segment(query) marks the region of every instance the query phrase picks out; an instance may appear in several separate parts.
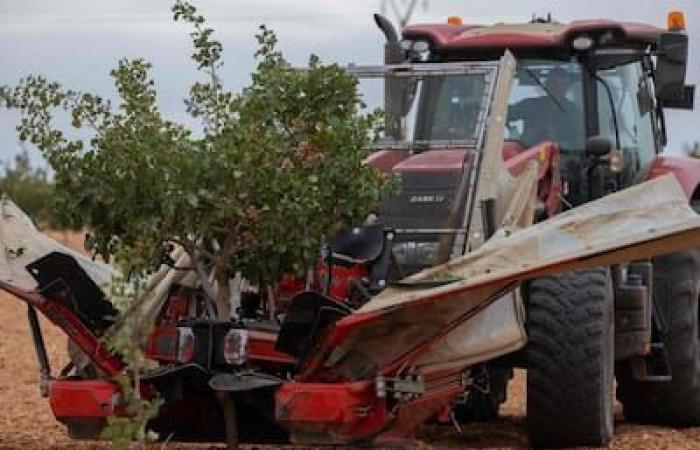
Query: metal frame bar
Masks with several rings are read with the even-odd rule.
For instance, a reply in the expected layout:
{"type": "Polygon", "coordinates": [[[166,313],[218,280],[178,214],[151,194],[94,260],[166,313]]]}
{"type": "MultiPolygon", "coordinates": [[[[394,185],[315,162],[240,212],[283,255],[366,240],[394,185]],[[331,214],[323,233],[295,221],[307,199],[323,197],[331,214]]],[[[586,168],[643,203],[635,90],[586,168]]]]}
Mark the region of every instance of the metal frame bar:
{"type": "Polygon", "coordinates": [[[485,74],[496,71],[499,66],[498,62],[449,62],[445,63],[412,63],[389,65],[376,65],[358,66],[350,65],[344,68],[349,73],[359,78],[383,78],[387,76],[400,77],[431,76],[468,74],[485,74]]]}
{"type": "Polygon", "coordinates": [[[426,229],[419,228],[415,229],[397,229],[391,230],[398,234],[464,234],[468,231],[463,228],[456,228],[426,229]]]}
{"type": "Polygon", "coordinates": [[[49,359],[40,325],[35,308],[30,303],[27,306],[28,321],[32,336],[32,339],[39,367],[40,377],[40,392],[42,397],[48,397],[48,389],[51,378],[51,372],[49,359]]]}
{"type": "Polygon", "coordinates": [[[407,141],[397,142],[396,141],[384,142],[380,141],[372,145],[372,149],[383,150],[438,150],[442,149],[459,150],[466,150],[470,153],[474,153],[478,152],[478,140],[474,139],[475,140],[456,140],[452,141],[440,140],[428,141],[424,140],[411,142],[407,141]]]}
{"type": "Polygon", "coordinates": [[[485,79],[485,86],[480,105],[481,105],[475,128],[475,139],[470,139],[449,141],[445,140],[399,141],[378,142],[372,145],[373,150],[389,150],[416,151],[440,149],[462,149],[477,153],[482,146],[485,133],[485,123],[488,116],[488,110],[499,66],[499,62],[449,62],[447,63],[412,63],[389,65],[363,66],[348,66],[344,70],[360,79],[403,78],[421,78],[435,76],[458,75],[483,75],[485,79]]]}

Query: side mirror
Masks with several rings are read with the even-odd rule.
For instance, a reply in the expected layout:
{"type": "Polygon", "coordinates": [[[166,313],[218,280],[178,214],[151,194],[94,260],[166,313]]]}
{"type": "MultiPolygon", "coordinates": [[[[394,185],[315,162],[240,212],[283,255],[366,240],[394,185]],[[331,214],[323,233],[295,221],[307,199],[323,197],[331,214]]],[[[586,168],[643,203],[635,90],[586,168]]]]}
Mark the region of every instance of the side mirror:
{"type": "Polygon", "coordinates": [[[657,45],[657,65],[655,75],[656,92],[659,99],[663,103],[677,103],[687,95],[685,85],[688,56],[688,35],[682,32],[664,32],[659,38],[657,45]]]}
{"type": "Polygon", "coordinates": [[[587,139],[586,146],[586,151],[587,155],[595,157],[597,160],[609,154],[612,150],[612,143],[608,138],[600,136],[594,136],[587,139]]]}
{"type": "MultiPolygon", "coordinates": [[[[407,114],[411,107],[416,90],[417,84],[409,78],[387,75],[384,82],[384,108],[387,115],[386,131],[388,135],[398,140],[403,139],[401,125],[401,118],[407,114]]],[[[406,52],[401,45],[398,32],[389,19],[379,14],[374,14],[374,20],[378,27],[385,37],[386,41],[384,45],[384,63],[388,65],[394,65],[406,62],[407,57],[406,52]]]]}
{"type": "Polygon", "coordinates": [[[396,75],[396,77],[388,73],[385,77],[385,103],[384,107],[386,112],[399,118],[406,116],[410,111],[414,101],[418,85],[416,78],[396,75]]]}
{"type": "Polygon", "coordinates": [[[693,110],[695,101],[695,85],[685,85],[674,95],[662,100],[662,107],[667,108],[676,109],[693,110]]]}

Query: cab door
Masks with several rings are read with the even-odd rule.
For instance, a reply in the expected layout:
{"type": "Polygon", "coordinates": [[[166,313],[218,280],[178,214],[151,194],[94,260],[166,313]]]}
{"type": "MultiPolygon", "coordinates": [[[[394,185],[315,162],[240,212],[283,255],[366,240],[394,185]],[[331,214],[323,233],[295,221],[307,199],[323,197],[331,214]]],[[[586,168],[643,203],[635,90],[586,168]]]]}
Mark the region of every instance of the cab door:
{"type": "Polygon", "coordinates": [[[647,71],[640,60],[610,68],[597,71],[595,81],[598,130],[598,134],[609,139],[614,148],[620,149],[623,159],[622,169],[618,177],[619,188],[633,184],[639,173],[651,163],[659,149],[659,144],[655,130],[655,100],[652,94],[647,71]]]}

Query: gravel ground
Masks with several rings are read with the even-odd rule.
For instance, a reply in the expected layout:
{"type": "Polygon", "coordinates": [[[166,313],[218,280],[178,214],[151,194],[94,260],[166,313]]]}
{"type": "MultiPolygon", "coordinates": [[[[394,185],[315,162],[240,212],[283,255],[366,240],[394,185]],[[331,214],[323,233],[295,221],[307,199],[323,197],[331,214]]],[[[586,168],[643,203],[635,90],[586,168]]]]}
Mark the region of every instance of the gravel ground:
{"type": "MultiPolygon", "coordinates": [[[[26,320],[26,308],[24,304],[2,292],[0,301],[0,450],[11,449],[33,450],[108,449],[108,444],[93,442],[76,442],[68,438],[63,427],[53,418],[47,401],[39,396],[37,365],[26,320]]],[[[492,424],[474,424],[464,427],[461,435],[448,427],[428,427],[414,445],[415,449],[481,449],[488,450],[529,448],[523,424],[525,407],[525,372],[519,371],[510,386],[508,402],[502,408],[502,420],[492,424]]],[[[636,449],[673,450],[700,449],[700,428],[675,429],[635,426],[624,423],[621,419],[618,404],[616,436],[610,448],[630,450],[636,449]]],[[[42,320],[47,349],[51,359],[54,372],[58,371],[67,360],[65,338],[58,329],[42,320]]],[[[57,235],[59,239],[78,248],[79,237],[68,235],[57,235]]],[[[204,446],[167,446],[171,450],[200,449],[204,446]]],[[[243,447],[251,450],[255,447],[243,447]]]]}

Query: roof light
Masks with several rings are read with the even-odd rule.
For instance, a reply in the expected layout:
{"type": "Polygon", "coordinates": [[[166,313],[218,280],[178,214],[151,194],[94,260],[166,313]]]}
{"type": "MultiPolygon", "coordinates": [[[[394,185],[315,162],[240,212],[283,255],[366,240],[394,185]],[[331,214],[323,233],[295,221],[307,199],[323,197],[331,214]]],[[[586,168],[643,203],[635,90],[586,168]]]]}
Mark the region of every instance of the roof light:
{"type": "Polygon", "coordinates": [[[456,26],[461,26],[463,23],[462,18],[458,16],[450,16],[449,18],[448,16],[447,22],[449,25],[456,26]]]}
{"type": "Polygon", "coordinates": [[[592,38],[586,35],[582,35],[575,38],[572,42],[572,46],[575,50],[580,51],[584,51],[588,50],[592,47],[594,42],[592,38]]]}
{"type": "Polygon", "coordinates": [[[678,10],[674,10],[669,12],[668,17],[668,27],[669,31],[682,31],[686,29],[686,25],[684,13],[678,10]]]}
{"type": "Polygon", "coordinates": [[[420,53],[426,52],[430,50],[430,44],[428,41],[424,40],[418,40],[413,43],[413,44],[411,49],[415,52],[420,53]]]}

